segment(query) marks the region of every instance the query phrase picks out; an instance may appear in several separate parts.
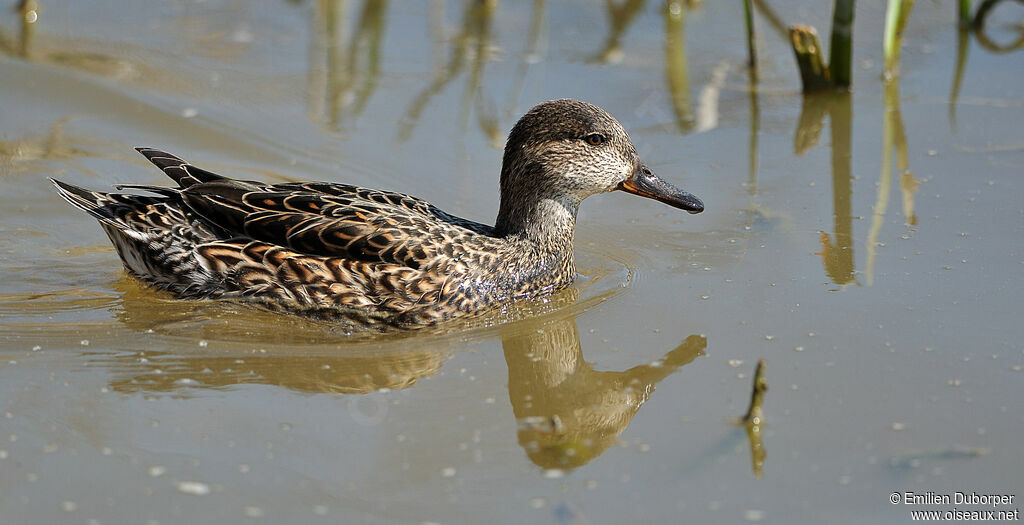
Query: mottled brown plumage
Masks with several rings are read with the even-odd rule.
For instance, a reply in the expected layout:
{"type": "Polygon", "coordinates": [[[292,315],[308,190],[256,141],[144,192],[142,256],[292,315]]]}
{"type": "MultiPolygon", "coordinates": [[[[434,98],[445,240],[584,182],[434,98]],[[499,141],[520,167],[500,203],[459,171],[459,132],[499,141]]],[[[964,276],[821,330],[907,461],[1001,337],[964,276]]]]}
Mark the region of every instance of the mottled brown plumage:
{"type": "Polygon", "coordinates": [[[420,199],[403,194],[324,182],[270,184],[226,178],[196,167],[162,151],[139,147],[139,151],[179,184],[176,188],[136,185],[118,187],[151,192],[156,196],[94,192],[53,180],[64,199],[97,218],[115,246],[127,269],[143,280],[185,298],[222,298],[256,303],[272,309],[345,322],[355,328],[419,327],[478,312],[517,298],[533,296],[568,286],[574,280],[573,233],[579,203],[589,195],[619,189],[658,200],[696,214],[704,209],[699,199],[662,181],[641,164],[627,133],[615,119],[596,106],[573,100],[555,100],[535,106],[513,127],[506,145],[500,181],[502,204],[494,227],[455,217],[420,199]]]}

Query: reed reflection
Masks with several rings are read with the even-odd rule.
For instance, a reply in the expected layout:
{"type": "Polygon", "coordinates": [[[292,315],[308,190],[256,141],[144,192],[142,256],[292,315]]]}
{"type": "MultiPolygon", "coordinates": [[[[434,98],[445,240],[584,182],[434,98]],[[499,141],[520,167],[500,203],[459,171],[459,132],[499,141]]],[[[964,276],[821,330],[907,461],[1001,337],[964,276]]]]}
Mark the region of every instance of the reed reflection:
{"type": "MultiPolygon", "coordinates": [[[[56,67],[78,70],[120,82],[130,82],[161,90],[175,89],[182,87],[182,72],[157,66],[139,57],[137,52],[130,52],[132,44],[91,36],[66,36],[57,31],[37,31],[38,27],[47,22],[46,11],[40,0],[21,0],[13,11],[19,18],[19,29],[16,36],[9,36],[0,26],[0,53],[56,67]]],[[[171,21],[180,38],[193,44],[191,51],[196,54],[224,58],[235,58],[244,51],[251,48],[251,40],[243,34],[242,38],[230,39],[229,35],[239,35],[222,29],[227,23],[217,17],[203,16],[184,16],[171,21]]],[[[225,11],[236,20],[242,8],[225,11]]]]}
{"type": "Polygon", "coordinates": [[[820,235],[822,251],[818,253],[822,258],[826,273],[832,281],[841,287],[856,282],[853,244],[852,187],[851,161],[852,157],[852,100],[849,93],[839,92],[824,92],[805,95],[794,143],[796,153],[800,155],[816,145],[819,139],[825,116],[829,117],[831,139],[831,155],[833,202],[833,233],[823,231],[820,235]]]}
{"type": "Polygon", "coordinates": [[[755,199],[758,187],[757,183],[758,167],[759,169],[758,156],[759,148],[758,143],[758,139],[760,128],[760,107],[758,99],[757,82],[757,77],[752,68],[748,80],[749,108],[750,120],[748,144],[748,194],[750,198],[750,209],[755,212],[758,208],[755,199]]]}
{"type": "Polygon", "coordinates": [[[707,339],[693,334],[657,361],[639,365],[624,371],[596,371],[584,359],[575,319],[569,315],[505,330],[502,340],[506,362],[509,370],[509,396],[518,425],[518,440],[532,462],[545,469],[571,469],[584,465],[602,453],[616,441],[660,381],[704,353],[707,339]]]}
{"type": "Polygon", "coordinates": [[[896,164],[900,174],[901,199],[905,225],[909,228],[915,228],[918,222],[915,210],[915,196],[920,182],[909,169],[909,162],[907,140],[900,110],[899,91],[899,79],[895,78],[885,83],[884,94],[884,102],[881,168],[878,190],[871,223],[866,243],[867,259],[865,270],[867,285],[873,284],[875,263],[880,235],[887,209],[892,182],[893,151],[896,155],[896,164]]]}
{"type": "Polygon", "coordinates": [[[365,0],[362,4],[353,32],[346,44],[342,38],[345,28],[347,11],[340,0],[318,0],[312,14],[309,79],[309,109],[312,120],[322,122],[332,129],[338,129],[345,119],[361,114],[375,90],[380,69],[382,40],[386,30],[388,0],[365,0]]]}
{"type": "MultiPolygon", "coordinates": [[[[849,93],[820,93],[804,96],[804,103],[795,139],[796,154],[801,154],[817,144],[825,116],[829,116],[832,150],[833,210],[833,232],[822,232],[820,238],[823,251],[816,253],[822,257],[826,273],[832,282],[842,287],[857,282],[853,244],[852,182],[851,163],[851,136],[852,120],[851,101],[849,93]]],[[[911,229],[917,226],[918,218],[915,212],[915,198],[920,182],[910,170],[906,135],[899,108],[899,79],[895,77],[885,83],[882,140],[881,173],[865,248],[867,253],[864,272],[867,286],[873,284],[875,263],[893,180],[892,174],[893,152],[898,171],[904,224],[911,229]]]]}
{"type": "Polygon", "coordinates": [[[505,112],[505,116],[510,119],[519,118],[516,114],[517,106],[524,88],[527,75],[531,64],[541,62],[546,52],[546,37],[547,29],[545,0],[534,0],[530,20],[530,24],[527,36],[526,46],[521,53],[519,62],[511,84],[514,87],[510,90],[505,112]]]}
{"type": "Polygon", "coordinates": [[[1002,44],[998,44],[990,37],[986,28],[986,21],[995,6],[1001,0],[988,0],[980,4],[976,13],[969,25],[962,25],[957,28],[957,43],[956,60],[949,102],[949,116],[951,128],[955,131],[956,127],[956,109],[968,58],[970,34],[973,34],[980,47],[992,53],[999,54],[1007,53],[1024,48],[1024,26],[1018,26],[1016,40],[1002,44]]]}
{"type": "MultiPolygon", "coordinates": [[[[996,6],[1005,0],[983,0],[979,5],[972,21],[971,26],[978,42],[985,49],[993,53],[1008,53],[1024,47],[1024,26],[1017,26],[1018,33],[1015,40],[1002,44],[997,42],[988,33],[987,27],[989,16],[993,13],[996,6]]],[[[1017,3],[1022,3],[1021,0],[1017,0],[1017,3]]]]}
{"type": "MultiPolygon", "coordinates": [[[[463,95],[461,113],[463,121],[467,121],[472,105],[476,110],[477,120],[481,130],[495,146],[500,146],[504,137],[499,127],[496,110],[485,100],[483,76],[484,66],[491,57],[492,36],[491,32],[494,15],[498,6],[497,0],[470,0],[465,3],[461,30],[452,40],[451,55],[447,63],[439,65],[432,82],[415,96],[402,119],[398,135],[400,142],[409,139],[430,100],[469,67],[466,90],[463,95]]],[[[441,40],[443,31],[436,27],[444,16],[431,16],[435,41],[441,40]]],[[[432,4],[434,13],[443,11],[443,4],[432,4]]]]}
{"type": "Polygon", "coordinates": [[[77,157],[92,157],[97,155],[91,153],[101,141],[92,137],[66,133],[66,127],[75,117],[64,117],[53,123],[45,134],[30,134],[11,140],[0,140],[0,161],[10,163],[10,173],[18,173],[31,171],[39,168],[34,162],[42,160],[62,160],[73,159],[77,157]]]}
{"type": "Polygon", "coordinates": [[[605,10],[609,24],[609,31],[601,49],[591,57],[589,61],[604,64],[620,62],[624,56],[621,43],[622,36],[635,20],[637,14],[641,12],[647,0],[625,0],[618,5],[612,0],[605,0],[605,10]]]}
{"type": "Polygon", "coordinates": [[[688,132],[693,129],[695,122],[690,94],[689,75],[684,33],[685,27],[685,6],[681,0],[671,0],[666,3],[664,8],[665,28],[665,72],[670,98],[675,116],[676,124],[680,132],[688,132]]]}
{"type": "Polygon", "coordinates": [[[951,129],[956,130],[956,109],[962,85],[962,81],[969,49],[969,32],[966,27],[960,26],[957,31],[957,41],[956,64],[954,73],[949,101],[949,117],[951,129]]]}
{"type": "Polygon", "coordinates": [[[39,9],[39,4],[37,0],[22,0],[18,8],[18,12],[20,16],[21,27],[20,42],[20,56],[27,59],[30,59],[30,47],[32,39],[38,19],[39,9]]]}

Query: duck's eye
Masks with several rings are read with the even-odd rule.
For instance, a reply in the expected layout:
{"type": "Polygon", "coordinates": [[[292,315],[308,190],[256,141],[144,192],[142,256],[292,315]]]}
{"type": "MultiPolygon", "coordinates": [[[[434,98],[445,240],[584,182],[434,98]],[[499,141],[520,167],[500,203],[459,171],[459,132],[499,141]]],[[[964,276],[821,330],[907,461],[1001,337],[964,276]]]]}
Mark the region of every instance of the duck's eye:
{"type": "Polygon", "coordinates": [[[595,146],[602,144],[606,140],[604,136],[598,133],[594,133],[586,136],[584,139],[588,144],[595,146]]]}

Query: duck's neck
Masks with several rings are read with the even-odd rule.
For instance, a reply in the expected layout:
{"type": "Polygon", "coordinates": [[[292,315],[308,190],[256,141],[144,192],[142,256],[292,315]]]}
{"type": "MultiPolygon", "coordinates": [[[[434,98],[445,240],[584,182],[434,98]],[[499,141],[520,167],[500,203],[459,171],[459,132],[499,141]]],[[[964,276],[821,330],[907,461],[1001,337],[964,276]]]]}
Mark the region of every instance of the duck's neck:
{"type": "Polygon", "coordinates": [[[571,247],[579,203],[570,199],[552,197],[536,196],[529,200],[517,200],[513,202],[504,195],[495,227],[500,236],[515,236],[541,244],[561,245],[568,243],[571,247]]]}
{"type": "Polygon", "coordinates": [[[495,225],[496,232],[502,236],[516,236],[542,243],[551,242],[562,244],[563,239],[571,243],[577,212],[581,199],[558,187],[551,182],[562,179],[561,174],[551,173],[551,167],[542,163],[524,160],[519,155],[516,148],[510,145],[505,150],[500,181],[500,206],[495,225]]]}
{"type": "Polygon", "coordinates": [[[501,281],[505,284],[506,292],[512,296],[547,289],[560,289],[574,281],[576,271],[573,247],[573,238],[578,202],[565,202],[551,198],[541,198],[525,204],[521,200],[513,204],[504,202],[496,224],[496,231],[507,240],[506,255],[502,269],[501,281]]]}
{"type": "Polygon", "coordinates": [[[531,186],[520,184],[511,188],[507,186],[503,188],[500,207],[495,227],[497,233],[513,242],[513,249],[522,250],[521,257],[539,259],[533,261],[538,268],[546,268],[557,273],[574,273],[573,254],[573,238],[577,213],[580,201],[571,195],[552,191],[540,185],[531,186]]]}

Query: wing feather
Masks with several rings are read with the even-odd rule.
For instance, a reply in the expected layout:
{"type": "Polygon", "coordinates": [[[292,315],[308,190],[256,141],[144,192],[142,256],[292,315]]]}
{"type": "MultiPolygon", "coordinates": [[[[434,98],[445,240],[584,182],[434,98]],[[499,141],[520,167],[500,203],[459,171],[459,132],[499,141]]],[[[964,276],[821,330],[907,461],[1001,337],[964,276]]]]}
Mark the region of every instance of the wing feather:
{"type": "Polygon", "coordinates": [[[179,188],[160,191],[147,187],[137,188],[181,199],[185,206],[214,226],[234,235],[247,237],[310,255],[351,258],[358,261],[393,264],[417,270],[439,255],[458,257],[459,243],[449,241],[476,235],[492,236],[494,228],[445,213],[426,201],[401,193],[370,189],[352,185],[321,182],[270,184],[227,178],[194,166],[171,154],[151,148],[138,148],[139,152],[178,183],[179,188]]]}
{"type": "Polygon", "coordinates": [[[206,219],[235,233],[310,255],[348,257],[358,261],[391,263],[417,270],[438,254],[455,255],[441,246],[448,237],[490,233],[489,227],[449,215],[422,200],[403,194],[369,189],[348,185],[324,183],[292,183],[273,185],[261,185],[229,179],[194,184],[181,191],[184,202],[206,219]]]}

